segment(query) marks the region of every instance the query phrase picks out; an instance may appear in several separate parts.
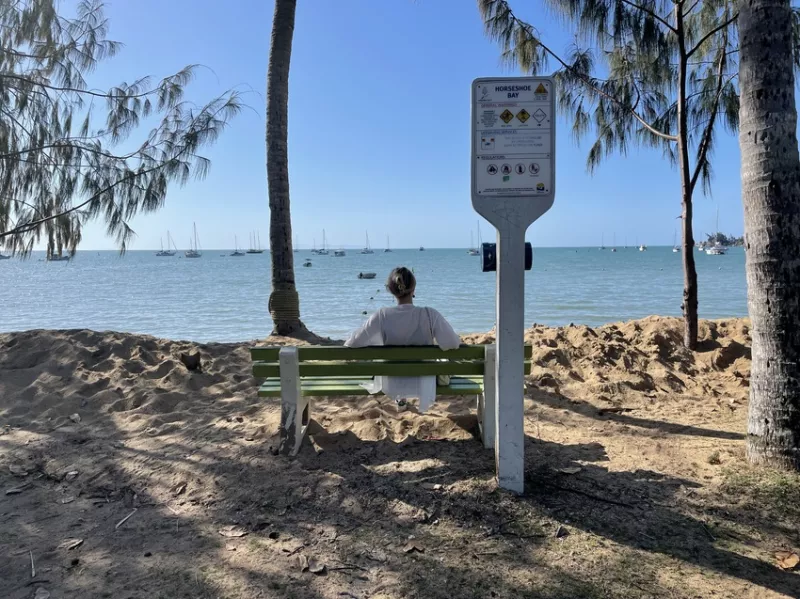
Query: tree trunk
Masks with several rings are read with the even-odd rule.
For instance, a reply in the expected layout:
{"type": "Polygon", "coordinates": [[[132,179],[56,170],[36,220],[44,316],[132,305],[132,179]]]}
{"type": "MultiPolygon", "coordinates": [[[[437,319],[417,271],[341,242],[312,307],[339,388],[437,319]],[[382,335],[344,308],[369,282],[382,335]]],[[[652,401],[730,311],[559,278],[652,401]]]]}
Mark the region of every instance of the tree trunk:
{"type": "Polygon", "coordinates": [[[687,102],[686,97],[688,60],[685,44],[684,18],[682,13],[683,7],[682,3],[677,3],[675,9],[679,59],[677,101],[678,140],[677,144],[678,162],[681,180],[682,230],[682,253],[684,284],[682,310],[684,318],[684,345],[691,350],[695,350],[697,346],[698,326],[698,287],[694,256],[694,244],[692,226],[693,216],[691,174],[689,158],[687,102]]]}
{"type": "Polygon", "coordinates": [[[300,320],[299,299],[295,284],[293,257],[288,168],[288,112],[289,74],[296,8],[296,0],[276,0],[273,21],[267,81],[267,169],[270,215],[270,251],[272,267],[272,292],[269,299],[269,308],[274,324],[273,335],[296,335],[307,331],[300,320]]]}
{"type": "Polygon", "coordinates": [[[750,462],[800,470],[800,384],[798,366],[800,359],[800,162],[796,134],[797,120],[792,59],[792,22],[790,0],[744,0],[739,3],[740,79],[740,134],[742,195],[744,210],[748,305],[752,326],[752,362],[747,447],[750,462]]]}

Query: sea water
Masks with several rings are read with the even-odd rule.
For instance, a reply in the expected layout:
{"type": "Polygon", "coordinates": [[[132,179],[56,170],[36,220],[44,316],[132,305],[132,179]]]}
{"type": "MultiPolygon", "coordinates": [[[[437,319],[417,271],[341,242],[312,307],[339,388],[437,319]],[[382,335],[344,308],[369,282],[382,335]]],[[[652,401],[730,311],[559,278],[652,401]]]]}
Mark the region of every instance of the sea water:
{"type": "MultiPolygon", "coordinates": [[[[205,250],[201,258],[157,257],[153,251],[132,251],[121,257],[115,252],[79,251],[73,261],[48,263],[41,252],[26,260],[0,260],[0,332],[34,329],[83,328],[143,333],[169,338],[202,341],[240,341],[268,336],[272,325],[267,307],[271,286],[270,252],[231,258],[229,250],[205,250]]],[[[295,253],[295,272],[303,322],[315,333],[341,339],[363,322],[367,314],[393,302],[383,285],[391,268],[402,265],[413,269],[418,280],[415,303],[436,307],[459,332],[486,332],[495,325],[495,273],[480,272],[481,258],[468,255],[465,249],[428,249],[365,254],[349,249],[344,257],[312,255],[308,249],[295,253]],[[376,272],[376,279],[358,279],[359,272],[376,272]],[[302,266],[310,258],[312,267],[302,266]]],[[[549,325],[586,324],[593,326],[652,315],[681,315],[683,279],[681,254],[668,247],[650,247],[646,252],[620,247],[617,252],[592,248],[534,248],[534,268],[525,275],[525,326],[535,322],[549,325]]],[[[726,256],[713,256],[694,250],[699,280],[699,310],[701,318],[739,317],[747,315],[744,249],[732,248],[726,256]]]]}

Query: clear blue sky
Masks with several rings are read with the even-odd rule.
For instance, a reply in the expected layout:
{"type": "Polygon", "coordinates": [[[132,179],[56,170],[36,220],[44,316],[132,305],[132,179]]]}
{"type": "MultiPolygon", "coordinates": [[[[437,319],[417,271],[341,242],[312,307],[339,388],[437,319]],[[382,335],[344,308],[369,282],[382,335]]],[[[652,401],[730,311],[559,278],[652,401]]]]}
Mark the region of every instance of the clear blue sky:
{"type": "MultiPolygon", "coordinates": [[[[293,224],[301,249],[320,242],[323,226],[332,245],[359,245],[368,229],[374,246],[381,247],[390,233],[393,247],[465,247],[478,218],[471,207],[469,191],[469,92],[472,78],[515,73],[501,66],[498,47],[485,38],[475,0],[299,0],[290,78],[289,155],[293,224]]],[[[250,230],[257,229],[267,244],[269,216],[266,185],[264,95],[273,3],[262,0],[117,0],[106,7],[111,23],[110,38],[125,43],[122,54],[101,66],[88,82],[102,88],[148,74],[159,78],[194,62],[209,67],[188,90],[188,98],[200,103],[233,87],[253,90],[245,99],[252,108],[236,119],[220,141],[204,153],[213,161],[207,180],[170,191],[164,210],[132,221],[138,236],[131,249],[157,248],[167,228],[183,249],[195,220],[204,249],[232,247],[235,233],[246,247],[250,230]]],[[[527,238],[538,246],[598,245],[604,233],[606,244],[641,241],[651,245],[671,244],[680,211],[678,173],[657,151],[636,148],[626,157],[611,157],[593,176],[586,173],[585,158],[591,139],[575,144],[565,121],[559,120],[556,203],[531,229],[527,238]]],[[[696,198],[695,235],[712,232],[718,205],[722,231],[739,234],[743,231],[737,138],[722,134],[715,152],[713,198],[696,198]]],[[[564,49],[571,36],[546,15],[543,2],[534,0],[513,1],[516,13],[537,25],[553,48],[564,49]]],[[[114,245],[100,225],[88,227],[82,249],[111,249],[114,245]]],[[[482,223],[484,239],[488,238],[489,224],[482,223]]]]}

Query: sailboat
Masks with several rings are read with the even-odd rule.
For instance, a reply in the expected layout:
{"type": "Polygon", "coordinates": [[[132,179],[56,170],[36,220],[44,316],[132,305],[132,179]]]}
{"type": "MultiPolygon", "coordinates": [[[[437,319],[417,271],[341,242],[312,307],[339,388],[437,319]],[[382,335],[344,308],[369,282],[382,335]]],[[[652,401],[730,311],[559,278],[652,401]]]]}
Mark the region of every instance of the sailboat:
{"type": "Polygon", "coordinates": [[[680,252],[680,248],[677,246],[676,241],[676,232],[674,231],[673,239],[673,243],[672,252],[674,253],[678,253],[680,252]]]}
{"type": "Polygon", "coordinates": [[[253,232],[251,235],[251,247],[247,250],[247,254],[260,254],[264,251],[261,247],[260,240],[260,232],[253,232]]]}
{"type": "Polygon", "coordinates": [[[229,255],[232,256],[237,257],[241,256],[243,256],[246,254],[243,252],[239,251],[238,246],[238,239],[235,235],[235,247],[234,252],[229,255]]]}
{"type": "Polygon", "coordinates": [[[604,245],[604,234],[601,233],[601,245],[599,248],[600,250],[604,250],[606,249],[604,245]]]}
{"type": "Polygon", "coordinates": [[[319,255],[329,255],[329,252],[326,246],[326,234],[325,229],[323,229],[323,233],[322,248],[316,253],[319,255]]]}
{"type": "Polygon", "coordinates": [[[199,252],[199,246],[196,228],[196,223],[193,223],[193,238],[190,238],[190,249],[185,252],[185,258],[198,258],[203,255],[199,252]]]}
{"type": "Polygon", "coordinates": [[[295,253],[299,252],[299,239],[297,235],[295,237],[295,242],[293,250],[295,253]]]}
{"type": "Polygon", "coordinates": [[[389,236],[387,234],[387,244],[385,250],[384,248],[384,253],[391,253],[392,251],[390,248],[389,236]]]}
{"type": "MultiPolygon", "coordinates": [[[[727,252],[727,248],[718,241],[716,241],[714,245],[706,249],[705,251],[707,255],[723,255],[727,252]]],[[[719,207],[717,208],[716,223],[716,227],[717,231],[714,236],[718,235],[719,229],[719,207]]]]}
{"type": "Polygon", "coordinates": [[[471,230],[470,233],[470,247],[467,251],[468,255],[473,256],[479,256],[480,252],[478,250],[474,245],[474,234],[471,230]]]}
{"type": "Polygon", "coordinates": [[[155,254],[156,256],[163,257],[170,257],[176,255],[176,251],[170,249],[171,245],[174,246],[174,241],[172,241],[169,231],[167,231],[167,249],[165,250],[163,246],[163,241],[161,244],[161,250],[155,254]]]}
{"type": "Polygon", "coordinates": [[[613,245],[611,249],[611,252],[616,252],[617,250],[616,245],[616,241],[615,232],[613,235],[613,245]]]}
{"type": "Polygon", "coordinates": [[[371,249],[369,241],[368,232],[366,232],[366,246],[361,250],[361,254],[374,254],[374,251],[371,249]]]}

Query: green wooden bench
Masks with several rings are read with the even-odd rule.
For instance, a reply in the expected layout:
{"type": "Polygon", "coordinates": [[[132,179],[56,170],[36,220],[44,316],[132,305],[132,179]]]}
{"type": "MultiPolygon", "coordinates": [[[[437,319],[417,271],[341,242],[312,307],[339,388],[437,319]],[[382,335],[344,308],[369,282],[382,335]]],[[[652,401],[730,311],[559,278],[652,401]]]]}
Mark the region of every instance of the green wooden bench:
{"type": "MultiPolygon", "coordinates": [[[[261,397],[281,397],[280,453],[294,456],[299,450],[310,419],[311,398],[370,395],[361,385],[376,376],[409,376],[450,375],[450,383],[446,386],[437,386],[437,396],[476,396],[480,432],[485,447],[494,447],[495,433],[495,346],[464,345],[457,349],[446,351],[434,346],[375,347],[351,348],[337,346],[251,347],[254,377],[266,379],[257,391],[261,397]]],[[[525,374],[529,374],[532,348],[525,346],[525,374]]]]}

